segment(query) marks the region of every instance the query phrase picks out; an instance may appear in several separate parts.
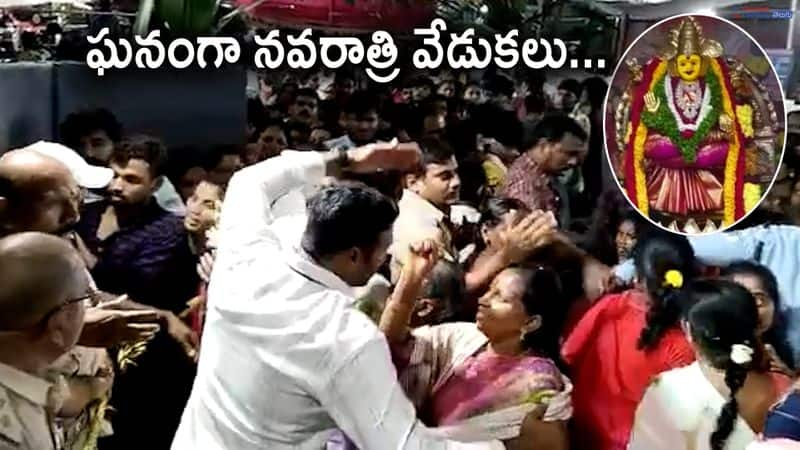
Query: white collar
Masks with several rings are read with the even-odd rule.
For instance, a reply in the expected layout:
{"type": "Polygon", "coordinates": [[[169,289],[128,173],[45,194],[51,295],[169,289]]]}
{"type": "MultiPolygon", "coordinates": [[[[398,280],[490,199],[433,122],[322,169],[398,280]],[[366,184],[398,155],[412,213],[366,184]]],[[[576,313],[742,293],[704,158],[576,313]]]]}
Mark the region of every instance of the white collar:
{"type": "Polygon", "coordinates": [[[26,399],[32,403],[46,408],[49,404],[48,399],[53,384],[44,379],[29,374],[11,366],[6,364],[0,363],[0,384],[9,390],[26,399]]]}
{"type": "Polygon", "coordinates": [[[346,296],[351,304],[356,301],[354,289],[338,276],[334,273],[315,262],[305,251],[298,247],[295,247],[283,252],[287,264],[296,272],[312,281],[317,283],[323,286],[340,292],[346,296]]]}
{"type": "Polygon", "coordinates": [[[434,217],[437,221],[441,221],[445,217],[444,213],[430,202],[414,192],[408,189],[404,189],[403,194],[398,204],[401,214],[404,209],[409,209],[413,211],[417,211],[426,215],[434,217]]]}

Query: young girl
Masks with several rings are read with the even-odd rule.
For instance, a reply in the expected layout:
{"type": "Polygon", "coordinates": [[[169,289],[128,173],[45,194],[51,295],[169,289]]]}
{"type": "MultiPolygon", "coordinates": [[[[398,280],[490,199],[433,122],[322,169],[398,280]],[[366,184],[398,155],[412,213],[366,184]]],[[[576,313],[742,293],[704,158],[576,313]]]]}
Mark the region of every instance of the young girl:
{"type": "Polygon", "coordinates": [[[624,450],[627,445],[636,407],[651,380],[661,372],[689,364],[694,360],[693,352],[681,330],[679,322],[683,299],[683,286],[695,276],[695,262],[693,250],[685,237],[666,233],[660,233],[640,238],[634,251],[639,288],[602,298],[584,315],[573,329],[563,345],[562,354],[575,384],[573,396],[574,414],[573,420],[575,448],[581,450],[624,450]]]}
{"type": "Polygon", "coordinates": [[[759,337],[758,309],[752,295],[741,285],[726,280],[700,280],[691,287],[689,295],[693,302],[686,315],[684,325],[698,360],[688,367],[672,370],[663,374],[650,386],[638,408],[630,442],[629,450],[744,450],[763,429],[768,410],[790,385],[790,379],[784,375],[769,371],[769,361],[759,337]]]}
{"type": "Polygon", "coordinates": [[[759,313],[759,333],[772,362],[773,367],[783,371],[788,375],[793,375],[795,369],[794,356],[786,338],[786,327],[776,279],[773,273],[765,266],[749,261],[738,261],[723,269],[722,273],[724,277],[741,285],[749,291],[756,301],[759,313]]]}

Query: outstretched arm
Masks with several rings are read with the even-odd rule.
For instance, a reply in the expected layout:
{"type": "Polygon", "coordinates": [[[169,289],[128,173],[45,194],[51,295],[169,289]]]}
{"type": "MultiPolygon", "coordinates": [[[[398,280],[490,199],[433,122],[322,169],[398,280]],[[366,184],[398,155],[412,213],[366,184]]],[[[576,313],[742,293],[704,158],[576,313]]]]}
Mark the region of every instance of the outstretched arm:
{"type": "Polygon", "coordinates": [[[344,170],[360,173],[366,173],[381,170],[406,170],[414,166],[419,159],[420,149],[415,143],[400,144],[394,142],[370,144],[343,152],[333,151],[324,153],[287,151],[276,157],[237,172],[229,184],[222,210],[218,234],[220,253],[233,251],[264,241],[279,242],[270,227],[277,218],[286,214],[304,214],[305,205],[295,205],[299,210],[284,211],[274,209],[275,202],[282,197],[305,186],[319,184],[325,176],[338,176],[344,170]]]}

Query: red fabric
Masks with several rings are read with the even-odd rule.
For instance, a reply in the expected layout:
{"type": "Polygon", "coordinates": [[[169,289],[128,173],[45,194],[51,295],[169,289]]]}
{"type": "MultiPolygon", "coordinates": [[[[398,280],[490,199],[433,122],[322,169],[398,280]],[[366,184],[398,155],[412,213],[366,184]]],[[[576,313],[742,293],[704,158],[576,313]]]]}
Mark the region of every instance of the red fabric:
{"type": "Polygon", "coordinates": [[[206,310],[207,291],[207,283],[202,282],[199,289],[199,297],[201,298],[202,302],[201,306],[190,313],[189,318],[189,326],[197,335],[199,340],[202,335],[202,330],[204,322],[206,310]]]}
{"type": "Polygon", "coordinates": [[[632,290],[602,298],[583,316],[566,340],[562,349],[562,357],[569,367],[569,373],[574,385],[573,400],[574,411],[573,422],[576,432],[573,437],[578,450],[622,450],[626,448],[633,422],[636,408],[651,380],[661,372],[690,364],[694,361],[694,352],[678,326],[668,331],[653,350],[646,352],[638,350],[635,345],[646,322],[646,296],[638,291],[632,290]]]}
{"type": "Polygon", "coordinates": [[[634,166],[634,157],[633,144],[635,140],[636,132],[639,124],[644,103],[644,97],[648,90],[653,78],[653,74],[658,65],[661,60],[655,59],[645,66],[639,88],[631,104],[631,134],[628,144],[624,147],[625,155],[624,169],[625,173],[625,186],[629,199],[635,204],[637,204],[637,191],[634,166]]]}
{"type": "Polygon", "coordinates": [[[709,173],[691,169],[674,169],[655,166],[650,171],[647,182],[649,202],[655,209],[674,214],[684,215],[694,212],[707,212],[721,209],[721,204],[718,199],[710,194],[715,191],[719,192],[723,186],[711,175],[705,176],[709,173]]]}

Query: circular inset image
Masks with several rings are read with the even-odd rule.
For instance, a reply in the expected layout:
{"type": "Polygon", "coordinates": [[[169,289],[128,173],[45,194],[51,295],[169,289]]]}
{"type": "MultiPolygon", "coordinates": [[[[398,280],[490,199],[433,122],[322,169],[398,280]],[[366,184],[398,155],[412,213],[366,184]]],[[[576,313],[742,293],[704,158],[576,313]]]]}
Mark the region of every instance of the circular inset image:
{"type": "Polygon", "coordinates": [[[782,89],[776,72],[764,50],[747,32],[729,21],[714,16],[682,15],[662,21],[645,31],[626,52],[615,71],[605,105],[604,117],[607,155],[620,187],[633,206],[650,221],[668,230],[684,234],[698,234],[723,230],[737,223],[758,206],[775,180],[783,155],[786,120],[782,89]]]}

